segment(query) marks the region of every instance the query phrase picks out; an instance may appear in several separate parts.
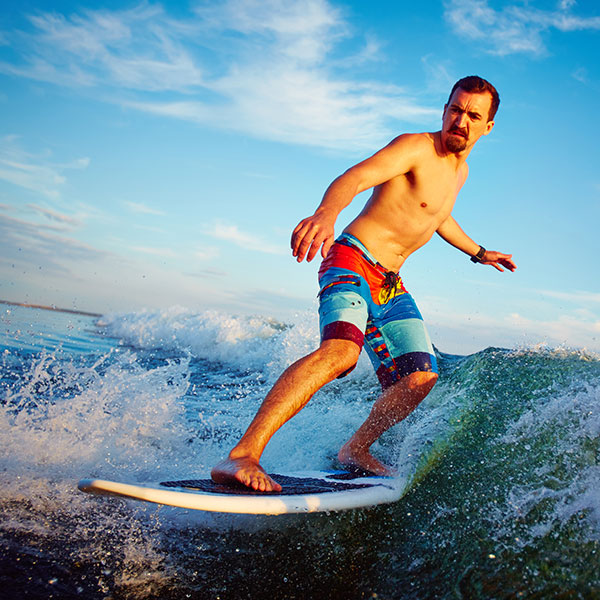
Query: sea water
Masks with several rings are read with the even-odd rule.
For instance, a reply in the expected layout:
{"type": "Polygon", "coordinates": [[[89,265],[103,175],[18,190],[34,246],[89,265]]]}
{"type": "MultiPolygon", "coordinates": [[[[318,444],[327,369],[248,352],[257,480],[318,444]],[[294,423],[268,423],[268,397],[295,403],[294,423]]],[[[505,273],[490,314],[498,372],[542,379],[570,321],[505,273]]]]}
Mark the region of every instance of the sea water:
{"type": "MultiPolygon", "coordinates": [[[[300,314],[286,324],[262,316],[248,317],[179,308],[95,317],[0,304],[0,597],[5,598],[154,598],[159,599],[325,598],[600,598],[600,356],[582,350],[559,348],[487,349],[469,356],[438,355],[442,376],[431,394],[410,417],[384,435],[372,451],[409,478],[406,494],[395,504],[338,513],[275,517],[254,517],[191,512],[123,499],[91,496],[77,491],[77,480],[86,476],[136,482],[205,477],[242,434],[270,386],[285,367],[315,347],[319,339],[314,313],[300,314]]],[[[379,386],[364,355],[355,372],[320,391],[305,409],[275,435],[263,457],[269,471],[331,468],[338,448],[367,416],[379,386]]]]}

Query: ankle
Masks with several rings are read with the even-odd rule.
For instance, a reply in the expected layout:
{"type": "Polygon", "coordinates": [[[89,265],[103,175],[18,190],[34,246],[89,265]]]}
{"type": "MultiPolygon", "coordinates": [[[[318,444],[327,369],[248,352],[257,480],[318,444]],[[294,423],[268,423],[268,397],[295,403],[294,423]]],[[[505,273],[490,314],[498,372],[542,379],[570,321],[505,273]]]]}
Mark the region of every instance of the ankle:
{"type": "Polygon", "coordinates": [[[243,447],[235,446],[230,452],[228,456],[229,460],[237,461],[241,460],[254,462],[259,463],[260,455],[256,456],[243,447]]]}

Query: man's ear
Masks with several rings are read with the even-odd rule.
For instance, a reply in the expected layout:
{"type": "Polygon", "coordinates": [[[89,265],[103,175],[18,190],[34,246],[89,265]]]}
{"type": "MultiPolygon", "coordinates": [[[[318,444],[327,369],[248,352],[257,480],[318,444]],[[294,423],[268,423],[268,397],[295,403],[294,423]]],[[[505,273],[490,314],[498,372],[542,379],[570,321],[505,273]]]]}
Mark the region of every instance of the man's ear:
{"type": "Polygon", "coordinates": [[[488,121],[486,125],[486,129],[483,134],[484,135],[488,135],[491,131],[493,128],[495,124],[495,121],[491,120],[493,121],[488,121]]]}

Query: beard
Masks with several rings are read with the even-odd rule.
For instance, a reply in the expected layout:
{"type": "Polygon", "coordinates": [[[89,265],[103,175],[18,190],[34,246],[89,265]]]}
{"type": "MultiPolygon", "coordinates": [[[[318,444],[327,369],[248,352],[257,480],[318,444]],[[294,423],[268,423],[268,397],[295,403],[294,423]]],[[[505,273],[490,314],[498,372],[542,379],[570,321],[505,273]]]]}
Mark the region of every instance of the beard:
{"type": "Polygon", "coordinates": [[[467,139],[458,135],[448,135],[445,142],[446,147],[450,152],[455,153],[461,152],[465,150],[467,145],[467,139]]]}

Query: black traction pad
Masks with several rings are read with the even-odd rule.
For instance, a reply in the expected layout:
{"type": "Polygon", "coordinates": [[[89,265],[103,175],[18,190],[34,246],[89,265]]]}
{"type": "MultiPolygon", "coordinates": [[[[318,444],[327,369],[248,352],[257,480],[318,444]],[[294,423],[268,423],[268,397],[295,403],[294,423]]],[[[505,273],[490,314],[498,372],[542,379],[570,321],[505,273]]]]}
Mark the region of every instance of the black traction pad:
{"type": "Polygon", "coordinates": [[[327,477],[334,480],[330,481],[317,478],[303,477],[297,477],[275,474],[269,474],[273,479],[282,486],[282,491],[265,492],[252,490],[240,484],[225,485],[216,483],[209,479],[195,479],[161,482],[160,485],[169,488],[182,487],[214,494],[246,495],[250,496],[257,495],[270,495],[275,496],[317,494],[373,487],[380,484],[358,483],[349,483],[341,480],[350,480],[358,478],[358,475],[350,473],[333,473],[327,477]]]}

